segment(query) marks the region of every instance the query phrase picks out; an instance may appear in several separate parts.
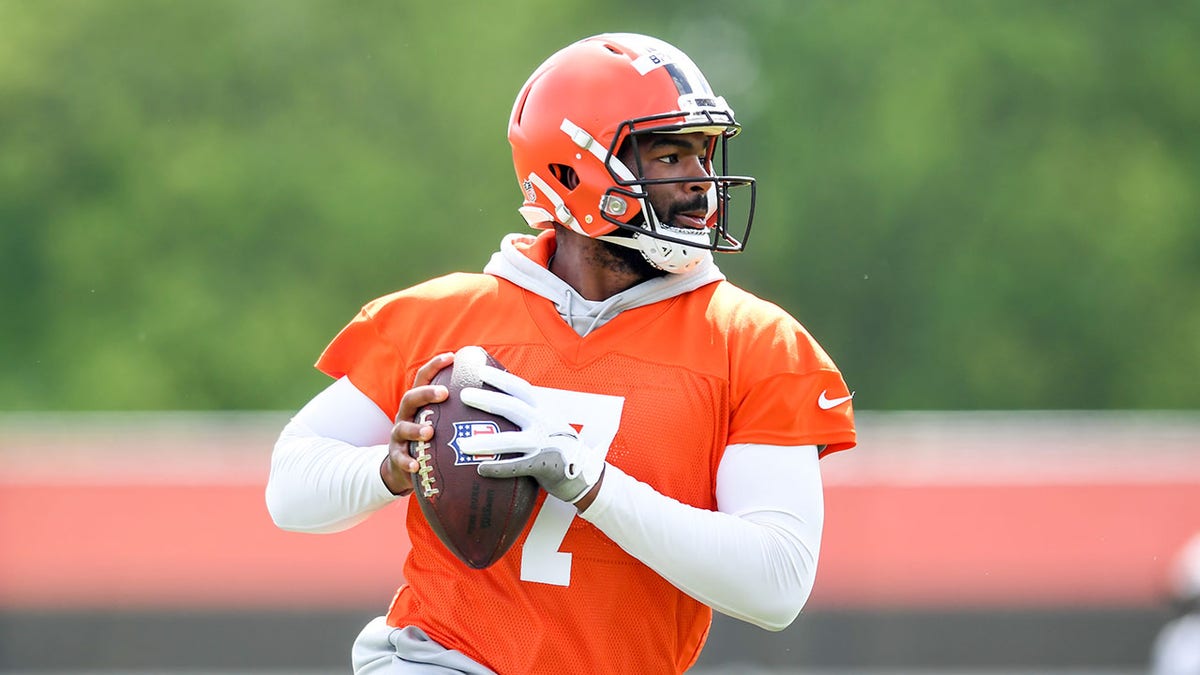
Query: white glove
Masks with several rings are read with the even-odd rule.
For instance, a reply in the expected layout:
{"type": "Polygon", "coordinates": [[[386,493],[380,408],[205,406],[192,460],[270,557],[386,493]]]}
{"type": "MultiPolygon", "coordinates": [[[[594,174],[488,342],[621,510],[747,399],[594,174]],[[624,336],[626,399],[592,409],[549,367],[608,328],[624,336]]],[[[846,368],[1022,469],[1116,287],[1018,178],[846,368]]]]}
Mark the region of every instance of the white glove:
{"type": "Polygon", "coordinates": [[[483,461],[478,467],[478,473],[483,477],[502,478],[531,475],[549,493],[561,500],[573,504],[582,498],[600,480],[605,464],[603,457],[588,450],[571,426],[551,413],[537,408],[532,385],[520,377],[490,366],[480,368],[481,381],[496,388],[499,392],[472,387],[461,389],[460,396],[463,403],[487,412],[506,417],[522,430],[474,436],[458,440],[459,448],[467,455],[492,455],[520,453],[520,457],[483,461]]]}

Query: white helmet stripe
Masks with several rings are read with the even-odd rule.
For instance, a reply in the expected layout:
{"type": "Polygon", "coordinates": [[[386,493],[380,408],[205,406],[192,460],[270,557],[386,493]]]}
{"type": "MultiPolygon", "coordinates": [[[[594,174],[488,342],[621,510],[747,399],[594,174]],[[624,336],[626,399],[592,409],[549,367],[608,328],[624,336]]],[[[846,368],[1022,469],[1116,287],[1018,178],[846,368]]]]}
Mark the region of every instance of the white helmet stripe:
{"type": "MultiPolygon", "coordinates": [[[[603,164],[608,156],[608,149],[602,146],[586,131],[565,117],[559,128],[568,135],[576,145],[587,151],[598,159],[603,164]]],[[[637,180],[632,172],[619,160],[614,155],[608,163],[609,169],[622,180],[627,181],[637,180]]]]}
{"type": "Polygon", "coordinates": [[[712,97],[711,88],[699,67],[682,51],[676,47],[659,39],[637,34],[617,33],[606,36],[639,53],[638,57],[631,62],[634,69],[643,76],[658,68],[665,68],[682,96],[691,94],[712,97]]]}
{"type": "Polygon", "coordinates": [[[529,181],[548,198],[555,208],[555,220],[561,224],[581,234],[587,234],[574,217],[559,194],[536,173],[530,173],[528,177],[529,181]]]}

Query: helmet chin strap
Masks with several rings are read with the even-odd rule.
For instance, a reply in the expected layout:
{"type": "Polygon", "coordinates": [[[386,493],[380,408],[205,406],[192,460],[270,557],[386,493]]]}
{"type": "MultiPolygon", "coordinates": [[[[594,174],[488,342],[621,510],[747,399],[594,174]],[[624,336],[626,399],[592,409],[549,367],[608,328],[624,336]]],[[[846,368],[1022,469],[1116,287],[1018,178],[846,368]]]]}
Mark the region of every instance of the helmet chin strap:
{"type": "MultiPolygon", "coordinates": [[[[661,221],[647,200],[643,200],[650,229],[646,232],[634,232],[628,237],[605,235],[597,237],[597,239],[639,251],[651,266],[669,273],[682,273],[694,268],[703,261],[711,258],[711,252],[707,247],[710,243],[709,236],[706,230],[687,227],[676,227],[661,221]],[[656,237],[651,233],[664,233],[678,239],[691,240],[694,244],[670,241],[656,237]]],[[[712,184],[707,192],[707,203],[706,222],[715,213],[717,201],[716,186],[712,184]]]]}
{"type": "MultiPolygon", "coordinates": [[[[711,258],[711,253],[707,248],[663,240],[641,232],[634,232],[631,237],[619,237],[608,235],[596,237],[597,239],[639,251],[648,263],[658,269],[671,273],[681,273],[692,269],[706,259],[711,258]]],[[[669,228],[672,234],[678,236],[693,236],[684,232],[682,228],[669,228]]],[[[691,230],[700,233],[699,240],[707,244],[707,236],[698,230],[691,230]]]]}

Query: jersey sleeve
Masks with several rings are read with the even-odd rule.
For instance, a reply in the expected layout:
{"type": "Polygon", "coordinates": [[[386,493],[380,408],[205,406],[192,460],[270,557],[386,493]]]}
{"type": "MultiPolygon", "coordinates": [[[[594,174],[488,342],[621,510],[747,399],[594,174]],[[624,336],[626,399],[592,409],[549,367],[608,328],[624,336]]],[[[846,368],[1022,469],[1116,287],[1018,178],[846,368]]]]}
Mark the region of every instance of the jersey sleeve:
{"type": "Polygon", "coordinates": [[[730,443],[757,443],[775,445],[822,445],[821,456],[853,447],[856,442],[852,405],[846,385],[837,370],[818,370],[807,373],[776,373],[750,386],[733,414],[730,443]],[[837,404],[828,409],[820,407],[831,403],[837,404]]]}
{"type": "Polygon", "coordinates": [[[380,299],[366,305],[352,321],[344,327],[325,349],[316,363],[317,368],[333,378],[347,377],[358,389],[369,397],[390,418],[394,418],[399,408],[399,396],[409,388],[401,380],[405,375],[408,365],[397,351],[394,340],[385,339],[379,325],[379,313],[387,300],[380,299]]]}
{"type": "Polygon", "coordinates": [[[520,295],[510,288],[504,297],[499,297],[500,284],[495,278],[482,274],[452,273],[378,298],[366,304],[354,319],[342,329],[326,348],[316,363],[318,369],[334,378],[346,377],[393,420],[399,408],[400,398],[410,388],[418,368],[437,354],[455,350],[465,344],[480,344],[484,336],[495,334],[506,325],[508,314],[500,310],[482,311],[473,308],[499,306],[495,303],[511,303],[520,295]]]}
{"type": "Polygon", "coordinates": [[[832,359],[797,321],[781,309],[769,304],[768,308],[740,321],[735,328],[731,369],[731,397],[730,444],[753,443],[776,445],[814,445],[822,447],[821,456],[853,447],[856,443],[852,395],[832,359]]]}

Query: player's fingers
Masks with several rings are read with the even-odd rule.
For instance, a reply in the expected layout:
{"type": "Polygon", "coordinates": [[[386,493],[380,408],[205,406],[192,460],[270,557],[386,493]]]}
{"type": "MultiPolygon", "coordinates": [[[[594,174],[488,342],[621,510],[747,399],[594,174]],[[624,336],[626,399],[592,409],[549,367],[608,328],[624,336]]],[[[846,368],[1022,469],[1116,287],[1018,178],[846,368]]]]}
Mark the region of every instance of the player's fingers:
{"type": "Polygon", "coordinates": [[[433,435],[433,426],[427,422],[421,422],[404,420],[400,420],[393,425],[391,435],[391,442],[395,444],[405,444],[411,441],[427,441],[431,439],[433,435]]]}
{"type": "MultiPolygon", "coordinates": [[[[400,421],[393,425],[390,436],[388,448],[388,463],[393,473],[400,471],[411,474],[419,470],[419,465],[410,451],[410,446],[416,443],[424,443],[433,436],[432,426],[422,425],[408,421],[400,421]]],[[[404,488],[404,485],[394,486],[387,477],[385,481],[396,494],[396,487],[404,488]]]]}
{"type": "Polygon", "coordinates": [[[454,359],[454,352],[446,352],[435,356],[418,370],[414,378],[413,387],[417,387],[429,384],[432,380],[436,373],[452,364],[454,359]]]}
{"type": "Polygon", "coordinates": [[[507,394],[473,387],[468,387],[460,390],[460,400],[467,405],[497,415],[504,417],[523,429],[532,425],[537,420],[537,414],[534,408],[523,400],[507,394]]]}
{"type": "Polygon", "coordinates": [[[529,382],[514,374],[500,369],[485,365],[479,369],[479,376],[483,383],[488,384],[525,402],[532,405],[534,401],[534,388],[529,382]]]}
{"type": "Polygon", "coordinates": [[[490,455],[510,453],[528,453],[536,451],[538,447],[534,434],[527,432],[512,431],[493,434],[479,434],[465,438],[460,438],[455,441],[460,451],[468,455],[490,455]]]}
{"type": "Polygon", "coordinates": [[[417,386],[407,391],[401,399],[395,420],[398,422],[414,420],[417,413],[422,407],[432,403],[445,401],[449,395],[448,389],[442,385],[427,385],[417,386]]]}
{"type": "Polygon", "coordinates": [[[423,441],[418,441],[414,442],[393,440],[389,445],[388,454],[389,462],[391,466],[407,473],[416,473],[419,469],[419,465],[409,448],[416,443],[423,443],[423,441]]]}
{"type": "Polygon", "coordinates": [[[527,475],[528,466],[528,462],[522,459],[516,460],[499,460],[483,462],[478,465],[477,472],[480,476],[488,478],[509,478],[523,475],[527,475]]]}
{"type": "Polygon", "coordinates": [[[510,467],[503,465],[499,465],[494,462],[487,462],[477,465],[477,472],[481,477],[490,478],[509,478],[515,476],[510,467]]]}

